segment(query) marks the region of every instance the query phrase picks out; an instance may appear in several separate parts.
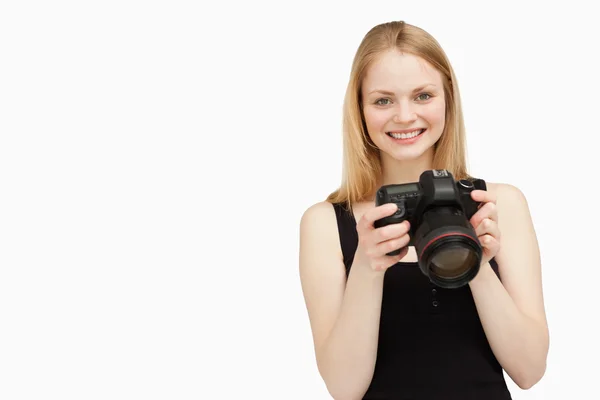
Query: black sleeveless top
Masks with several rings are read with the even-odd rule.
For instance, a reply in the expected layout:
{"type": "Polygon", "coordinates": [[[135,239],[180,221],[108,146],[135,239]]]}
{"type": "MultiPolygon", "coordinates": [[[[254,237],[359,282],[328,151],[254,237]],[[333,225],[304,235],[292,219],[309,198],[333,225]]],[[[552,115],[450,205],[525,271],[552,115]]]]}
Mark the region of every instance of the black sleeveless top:
{"type": "MultiPolygon", "coordinates": [[[[479,318],[469,285],[456,289],[446,289],[435,286],[421,271],[417,262],[399,262],[385,271],[376,364],[372,380],[363,400],[395,399],[444,400],[503,400],[512,399],[504,378],[502,368],[491,350],[479,318]]],[[[348,277],[358,242],[355,218],[351,212],[341,204],[334,204],[346,272],[348,277]]],[[[498,265],[493,258],[489,264],[498,275],[498,265]]]]}

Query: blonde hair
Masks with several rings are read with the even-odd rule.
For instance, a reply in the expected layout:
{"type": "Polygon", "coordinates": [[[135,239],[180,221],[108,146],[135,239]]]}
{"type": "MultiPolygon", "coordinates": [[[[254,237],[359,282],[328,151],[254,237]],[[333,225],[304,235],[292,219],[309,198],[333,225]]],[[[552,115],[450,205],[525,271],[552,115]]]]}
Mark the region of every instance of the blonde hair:
{"type": "Polygon", "coordinates": [[[364,121],[361,104],[361,86],[367,70],[371,64],[381,53],[394,49],[420,57],[429,63],[441,73],[446,104],[446,115],[444,131],[434,147],[433,169],[448,169],[455,179],[473,179],[467,172],[467,162],[465,130],[459,90],[454,72],[445,53],[437,41],[428,33],[422,29],[401,21],[394,21],[375,26],[364,37],[355,55],[343,107],[343,166],[341,186],[327,197],[327,201],[334,203],[347,203],[351,208],[354,203],[369,199],[375,193],[382,170],[379,151],[369,138],[364,121]]]}

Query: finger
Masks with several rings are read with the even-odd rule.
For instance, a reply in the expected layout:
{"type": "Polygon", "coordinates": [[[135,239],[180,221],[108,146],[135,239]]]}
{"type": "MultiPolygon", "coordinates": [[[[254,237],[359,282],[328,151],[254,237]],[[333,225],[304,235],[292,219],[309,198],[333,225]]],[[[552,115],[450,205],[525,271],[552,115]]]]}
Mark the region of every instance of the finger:
{"type": "Polygon", "coordinates": [[[493,240],[494,240],[492,236],[488,235],[484,235],[479,237],[479,240],[482,246],[486,248],[491,244],[493,240]]]}
{"type": "Polygon", "coordinates": [[[408,246],[401,249],[399,254],[394,256],[385,256],[379,257],[375,263],[373,268],[378,271],[382,271],[387,269],[397,263],[408,254],[408,246]]]}
{"type": "Polygon", "coordinates": [[[472,216],[470,221],[473,227],[476,228],[478,227],[483,219],[488,218],[496,222],[498,221],[497,207],[495,203],[486,203],[472,216]]]}
{"type": "Polygon", "coordinates": [[[500,244],[499,240],[490,235],[485,235],[479,238],[481,244],[484,248],[488,250],[489,253],[497,253],[497,252],[500,248],[500,244]]]}
{"type": "Polygon", "coordinates": [[[410,229],[410,225],[408,221],[401,222],[403,223],[393,224],[379,228],[374,231],[374,237],[373,239],[375,243],[379,243],[391,239],[399,237],[407,233],[410,229]]]}
{"type": "Polygon", "coordinates": [[[376,245],[376,254],[383,256],[391,252],[405,247],[409,244],[410,240],[410,236],[406,234],[398,238],[394,238],[380,243],[376,245]]]}
{"type": "Polygon", "coordinates": [[[374,222],[382,218],[392,215],[396,212],[398,207],[395,203],[387,203],[380,206],[375,207],[365,212],[357,225],[357,229],[366,230],[370,229],[374,229],[374,222]]]}
{"type": "Polygon", "coordinates": [[[476,234],[478,237],[487,236],[491,236],[499,241],[500,237],[500,231],[498,226],[495,222],[491,220],[486,218],[481,223],[476,230],[476,234]]]}
{"type": "Polygon", "coordinates": [[[489,202],[496,203],[496,198],[495,194],[485,190],[472,190],[471,195],[472,199],[479,202],[485,202],[485,203],[489,202]]]}
{"type": "Polygon", "coordinates": [[[495,236],[495,234],[498,230],[497,225],[495,222],[488,218],[484,218],[481,222],[477,227],[475,230],[477,236],[483,236],[487,234],[490,235],[495,236]]]}

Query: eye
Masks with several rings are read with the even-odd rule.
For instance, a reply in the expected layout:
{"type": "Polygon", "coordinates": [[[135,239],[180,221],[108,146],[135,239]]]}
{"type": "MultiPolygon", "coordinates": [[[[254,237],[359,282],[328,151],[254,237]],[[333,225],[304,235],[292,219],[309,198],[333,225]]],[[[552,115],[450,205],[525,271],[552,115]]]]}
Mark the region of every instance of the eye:
{"type": "Polygon", "coordinates": [[[424,101],[429,100],[432,96],[428,93],[424,93],[420,94],[417,98],[417,100],[424,101]],[[422,97],[424,96],[428,96],[426,98],[422,97]]]}
{"type": "Polygon", "coordinates": [[[388,98],[380,98],[374,103],[377,105],[389,105],[391,102],[392,101],[388,98]],[[387,101],[389,103],[382,103],[383,100],[383,102],[387,101]]]}

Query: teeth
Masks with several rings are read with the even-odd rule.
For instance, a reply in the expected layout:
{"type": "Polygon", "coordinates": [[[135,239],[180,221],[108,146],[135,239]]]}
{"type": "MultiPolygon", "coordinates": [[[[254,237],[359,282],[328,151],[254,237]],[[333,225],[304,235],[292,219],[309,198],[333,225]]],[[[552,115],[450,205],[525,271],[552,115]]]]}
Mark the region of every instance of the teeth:
{"type": "Polygon", "coordinates": [[[413,138],[417,136],[422,132],[425,130],[423,129],[419,130],[418,130],[408,133],[389,133],[389,135],[396,139],[406,139],[413,138]]]}

